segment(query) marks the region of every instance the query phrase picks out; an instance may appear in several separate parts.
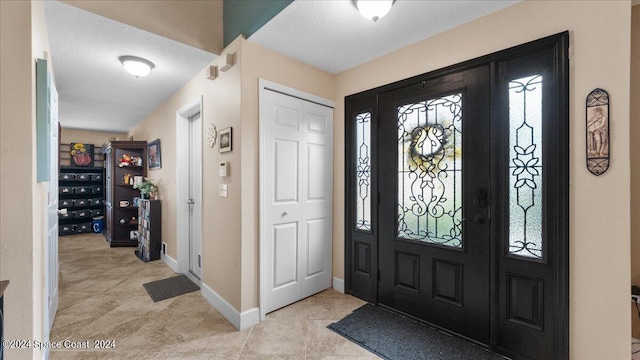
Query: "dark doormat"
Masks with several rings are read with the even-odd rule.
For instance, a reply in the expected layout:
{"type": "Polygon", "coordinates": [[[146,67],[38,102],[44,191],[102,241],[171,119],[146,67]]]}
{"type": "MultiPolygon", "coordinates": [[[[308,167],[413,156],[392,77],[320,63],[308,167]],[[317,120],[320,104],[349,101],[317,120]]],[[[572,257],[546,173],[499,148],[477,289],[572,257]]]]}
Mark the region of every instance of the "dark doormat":
{"type": "Polygon", "coordinates": [[[433,360],[460,360],[464,359],[483,360],[505,360],[502,356],[490,352],[464,339],[449,335],[416,321],[377,307],[370,304],[366,304],[344,318],[328,326],[329,329],[356,343],[368,350],[385,359],[394,360],[424,359],[433,360]]]}
{"type": "Polygon", "coordinates": [[[181,275],[173,277],[142,284],[154,302],[162,301],[163,300],[195,291],[200,289],[200,287],[194,283],[185,275],[181,275]]]}

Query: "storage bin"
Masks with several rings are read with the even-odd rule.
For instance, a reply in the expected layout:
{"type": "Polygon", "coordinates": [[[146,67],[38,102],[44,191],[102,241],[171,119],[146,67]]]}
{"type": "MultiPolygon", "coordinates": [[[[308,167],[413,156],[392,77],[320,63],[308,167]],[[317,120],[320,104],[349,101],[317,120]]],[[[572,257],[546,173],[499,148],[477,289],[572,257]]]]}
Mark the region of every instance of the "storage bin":
{"type": "Polygon", "coordinates": [[[59,207],[68,207],[75,206],[75,202],[74,199],[60,199],[59,202],[59,207]]]}
{"type": "Polygon", "coordinates": [[[90,186],[76,186],[75,189],[75,194],[91,194],[92,192],[92,187],[90,186]]]}
{"type": "Polygon", "coordinates": [[[84,233],[93,231],[92,222],[85,222],[81,223],[78,223],[76,226],[76,231],[79,233],[84,233]]]}
{"type": "Polygon", "coordinates": [[[59,218],[62,219],[68,219],[75,218],[76,214],[76,212],[74,211],[68,211],[64,214],[59,214],[59,218]]]}
{"type": "Polygon", "coordinates": [[[92,210],[87,209],[84,209],[80,210],[76,210],[75,213],[75,217],[78,218],[88,218],[92,216],[91,211],[92,210]]]}
{"type": "Polygon", "coordinates": [[[91,176],[91,181],[102,181],[103,179],[103,175],[100,173],[92,173],[91,176]]]}
{"type": "Polygon", "coordinates": [[[87,181],[91,180],[91,175],[88,173],[77,173],[75,177],[75,180],[78,181],[87,181]]]}
{"type": "Polygon", "coordinates": [[[96,233],[101,233],[103,232],[104,224],[104,217],[102,216],[98,216],[100,217],[95,217],[94,216],[92,225],[93,227],[93,232],[96,233]]]}
{"type": "Polygon", "coordinates": [[[76,225],[74,224],[65,224],[59,226],[59,235],[68,235],[76,233],[76,225]]]}
{"type": "Polygon", "coordinates": [[[93,194],[102,193],[103,189],[101,185],[93,185],[92,188],[92,192],[93,194]]]}
{"type": "Polygon", "coordinates": [[[59,180],[66,181],[71,181],[75,180],[75,174],[73,173],[60,173],[59,176],[59,180]]]}
{"type": "Polygon", "coordinates": [[[59,189],[59,194],[73,194],[75,189],[75,187],[69,186],[60,186],[59,189]]]}
{"type": "Polygon", "coordinates": [[[91,199],[91,201],[92,205],[96,206],[97,205],[102,205],[103,203],[103,199],[101,198],[95,198],[91,199]]]}
{"type": "Polygon", "coordinates": [[[75,206],[87,206],[91,205],[91,203],[90,199],[86,199],[82,198],[84,199],[75,199],[75,206]]]}
{"type": "Polygon", "coordinates": [[[102,209],[93,209],[95,210],[91,210],[91,216],[94,217],[99,216],[103,216],[104,214],[104,210],[102,209]]]}

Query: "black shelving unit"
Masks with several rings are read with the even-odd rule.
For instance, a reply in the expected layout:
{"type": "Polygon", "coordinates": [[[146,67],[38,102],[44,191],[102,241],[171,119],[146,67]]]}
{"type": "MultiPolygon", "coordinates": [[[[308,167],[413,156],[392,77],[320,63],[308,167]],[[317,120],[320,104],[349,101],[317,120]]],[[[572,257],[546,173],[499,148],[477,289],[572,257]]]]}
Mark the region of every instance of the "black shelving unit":
{"type": "Polygon", "coordinates": [[[160,200],[139,199],[138,204],[138,238],[138,250],[135,251],[135,255],[141,260],[146,262],[160,259],[161,247],[161,204],[160,200]]]}
{"type": "Polygon", "coordinates": [[[59,174],[59,209],[67,209],[66,214],[59,214],[59,235],[69,235],[92,232],[93,230],[92,223],[94,217],[100,216],[104,216],[104,169],[99,167],[83,167],[61,166],[59,174]]]}

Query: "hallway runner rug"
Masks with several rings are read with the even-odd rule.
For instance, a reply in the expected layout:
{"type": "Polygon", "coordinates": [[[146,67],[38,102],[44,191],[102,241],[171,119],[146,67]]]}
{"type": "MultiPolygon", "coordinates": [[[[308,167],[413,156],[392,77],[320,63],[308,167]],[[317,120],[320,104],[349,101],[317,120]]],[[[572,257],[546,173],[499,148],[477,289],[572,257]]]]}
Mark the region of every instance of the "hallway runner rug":
{"type": "Polygon", "coordinates": [[[427,325],[380,308],[370,304],[366,304],[337,322],[330,324],[328,328],[377,355],[385,359],[394,360],[459,360],[463,359],[484,360],[505,360],[502,356],[495,354],[464,339],[449,335],[427,325]]]}
{"type": "Polygon", "coordinates": [[[162,301],[163,300],[199,290],[201,288],[194,283],[185,275],[181,275],[173,277],[142,284],[154,302],[162,301]]]}

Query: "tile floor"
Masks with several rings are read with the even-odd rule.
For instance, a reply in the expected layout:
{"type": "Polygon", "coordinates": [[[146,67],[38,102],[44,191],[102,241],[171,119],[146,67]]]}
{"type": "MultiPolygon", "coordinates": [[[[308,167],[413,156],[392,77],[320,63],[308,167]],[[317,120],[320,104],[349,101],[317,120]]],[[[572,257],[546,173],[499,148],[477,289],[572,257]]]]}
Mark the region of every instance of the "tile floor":
{"type": "Polygon", "coordinates": [[[60,277],[59,288],[59,306],[51,334],[51,341],[88,341],[91,347],[94,340],[115,340],[115,349],[83,351],[79,350],[51,350],[50,359],[231,359],[245,360],[272,359],[306,359],[310,360],[331,359],[378,359],[374,355],[327,329],[327,325],[340,319],[365,303],[361,300],[332,290],[328,290],[269,314],[264,322],[239,332],[197,292],[154,303],[141,284],[176,275],[173,271],[160,261],[142,263],[133,254],[133,248],[110,248],[102,235],[90,234],[60,237],[59,246],[60,277]]]}

